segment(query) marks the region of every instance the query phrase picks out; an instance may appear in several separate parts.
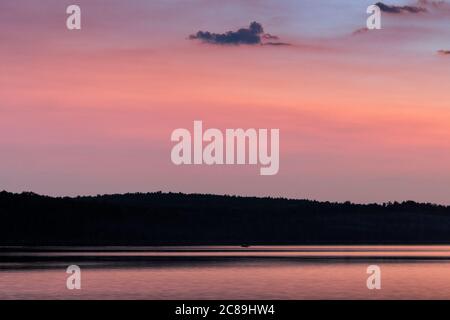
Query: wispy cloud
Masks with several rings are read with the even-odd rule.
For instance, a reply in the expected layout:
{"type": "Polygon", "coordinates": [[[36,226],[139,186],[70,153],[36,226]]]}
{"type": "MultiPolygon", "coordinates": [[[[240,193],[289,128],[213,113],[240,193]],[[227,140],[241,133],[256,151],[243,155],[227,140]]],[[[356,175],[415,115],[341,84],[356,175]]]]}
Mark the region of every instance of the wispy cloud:
{"type": "Polygon", "coordinates": [[[291,44],[290,43],[278,42],[265,42],[267,43],[263,43],[263,45],[276,46],[291,46],[291,44]]]}
{"type": "Polygon", "coordinates": [[[426,12],[429,11],[425,8],[421,6],[413,6],[405,5],[407,6],[388,5],[381,2],[376,3],[376,4],[380,9],[382,12],[394,14],[410,13],[414,13],[413,14],[426,12]]]}
{"type": "Polygon", "coordinates": [[[417,2],[419,6],[424,7],[432,8],[437,9],[447,8],[449,7],[449,3],[447,1],[443,0],[418,0],[417,2]]]}
{"type": "Polygon", "coordinates": [[[443,55],[450,55],[450,50],[438,50],[438,52],[437,50],[438,54],[443,55]]]}
{"type": "Polygon", "coordinates": [[[363,27],[365,28],[360,28],[356,30],[351,34],[356,35],[364,34],[370,31],[367,27],[363,27]]]}

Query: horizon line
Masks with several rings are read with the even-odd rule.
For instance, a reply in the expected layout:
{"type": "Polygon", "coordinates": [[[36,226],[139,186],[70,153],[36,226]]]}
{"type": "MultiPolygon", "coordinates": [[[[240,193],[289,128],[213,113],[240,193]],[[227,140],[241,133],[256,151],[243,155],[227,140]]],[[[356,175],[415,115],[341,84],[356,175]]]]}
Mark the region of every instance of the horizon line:
{"type": "Polygon", "coordinates": [[[115,193],[108,193],[92,195],[83,195],[61,196],[42,194],[37,193],[32,191],[12,192],[3,189],[0,191],[0,195],[4,194],[4,193],[12,195],[31,195],[48,198],[57,199],[65,199],[90,198],[112,196],[141,195],[154,195],[158,194],[167,195],[200,196],[220,197],[229,198],[257,199],[264,200],[273,200],[296,201],[305,201],[323,204],[329,203],[330,204],[347,205],[368,206],[372,205],[383,206],[408,204],[409,203],[419,205],[426,205],[446,208],[450,208],[450,205],[434,203],[432,202],[419,202],[412,200],[398,200],[382,202],[373,202],[361,203],[349,201],[338,201],[320,200],[304,198],[296,198],[277,196],[258,196],[231,194],[196,193],[190,193],[170,191],[162,191],[162,190],[147,192],[137,192],[115,193]]]}

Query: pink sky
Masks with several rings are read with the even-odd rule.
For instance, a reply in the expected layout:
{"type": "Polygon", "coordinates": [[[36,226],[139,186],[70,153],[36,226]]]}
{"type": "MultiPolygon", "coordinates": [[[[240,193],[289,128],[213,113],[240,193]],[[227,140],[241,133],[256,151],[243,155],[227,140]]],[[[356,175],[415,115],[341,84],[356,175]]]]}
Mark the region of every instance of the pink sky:
{"type": "Polygon", "coordinates": [[[450,204],[450,55],[437,54],[438,50],[450,49],[449,6],[445,3],[436,8],[429,1],[388,3],[431,6],[427,14],[383,14],[383,30],[352,34],[365,25],[367,3],[355,5],[349,0],[338,5],[331,1],[208,1],[81,1],[83,24],[81,32],[65,30],[65,7],[73,2],[50,0],[38,2],[5,0],[0,5],[0,189],[17,192],[26,191],[56,195],[165,191],[278,196],[336,201],[374,202],[412,200],[450,204]],[[170,160],[171,132],[179,127],[192,130],[193,120],[202,120],[206,128],[280,128],[280,170],[277,176],[260,176],[258,166],[174,166],[170,160]],[[244,27],[256,20],[269,32],[292,46],[213,45],[187,39],[200,29],[219,33],[244,27]],[[305,10],[316,19],[303,17],[305,10]]]}

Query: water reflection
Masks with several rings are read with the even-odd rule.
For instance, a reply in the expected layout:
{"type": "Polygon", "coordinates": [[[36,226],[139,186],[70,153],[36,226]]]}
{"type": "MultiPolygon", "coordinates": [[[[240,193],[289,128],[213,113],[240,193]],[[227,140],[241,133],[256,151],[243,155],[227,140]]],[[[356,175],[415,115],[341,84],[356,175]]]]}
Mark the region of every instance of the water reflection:
{"type": "Polygon", "coordinates": [[[148,248],[144,251],[126,251],[116,248],[109,248],[100,252],[89,250],[75,252],[64,250],[49,252],[4,252],[0,254],[0,299],[215,299],[450,299],[450,246],[346,247],[321,247],[260,247],[240,248],[232,247],[148,248]],[[65,286],[66,277],[65,268],[70,264],[78,264],[82,269],[82,291],[68,291],[65,286]],[[378,264],[382,270],[382,290],[368,290],[366,286],[366,269],[369,264],[378,264]]]}

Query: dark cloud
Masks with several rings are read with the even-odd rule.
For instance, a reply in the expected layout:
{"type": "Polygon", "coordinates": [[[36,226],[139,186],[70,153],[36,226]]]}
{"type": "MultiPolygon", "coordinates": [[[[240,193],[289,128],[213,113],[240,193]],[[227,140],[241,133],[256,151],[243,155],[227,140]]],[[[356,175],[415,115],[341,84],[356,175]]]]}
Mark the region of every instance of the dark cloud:
{"type": "Polygon", "coordinates": [[[252,22],[248,28],[242,28],[236,31],[229,31],[225,33],[212,33],[208,31],[198,31],[195,35],[191,35],[189,38],[192,40],[200,40],[207,43],[219,45],[239,45],[243,44],[248,45],[256,45],[260,44],[269,45],[289,45],[285,43],[274,41],[279,39],[278,37],[264,32],[262,25],[256,22],[252,22]],[[267,42],[263,42],[266,40],[271,40],[267,42]]]}
{"type": "Polygon", "coordinates": [[[381,2],[376,3],[376,4],[380,9],[383,12],[395,14],[408,13],[420,13],[427,12],[427,9],[423,7],[419,6],[405,6],[387,5],[381,2]]]}
{"type": "Polygon", "coordinates": [[[443,55],[450,55],[450,50],[438,50],[438,54],[443,55]]]}

